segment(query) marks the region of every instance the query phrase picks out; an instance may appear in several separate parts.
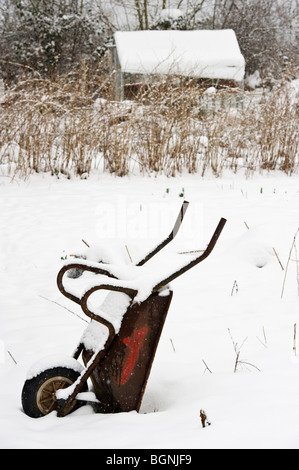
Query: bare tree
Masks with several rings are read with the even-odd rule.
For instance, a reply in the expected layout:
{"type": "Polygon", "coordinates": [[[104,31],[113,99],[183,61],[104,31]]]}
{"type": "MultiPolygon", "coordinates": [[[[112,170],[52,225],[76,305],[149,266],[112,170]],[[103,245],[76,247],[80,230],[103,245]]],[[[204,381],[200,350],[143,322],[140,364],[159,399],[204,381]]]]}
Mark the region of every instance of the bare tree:
{"type": "Polygon", "coordinates": [[[247,74],[258,70],[263,70],[265,74],[270,72],[274,75],[279,74],[285,64],[286,59],[291,60],[296,60],[296,38],[296,27],[298,27],[298,0],[263,0],[263,3],[259,0],[213,0],[213,9],[212,13],[205,21],[202,26],[213,29],[221,29],[230,28],[234,30],[238,38],[239,43],[246,60],[246,64],[247,74]]]}
{"type": "Polygon", "coordinates": [[[149,29],[158,22],[161,11],[165,9],[181,9],[183,13],[188,13],[190,19],[195,20],[196,14],[200,11],[207,0],[125,0],[110,0],[108,8],[107,6],[107,2],[103,2],[103,8],[109,10],[112,23],[119,29],[140,30],[149,29]]]}

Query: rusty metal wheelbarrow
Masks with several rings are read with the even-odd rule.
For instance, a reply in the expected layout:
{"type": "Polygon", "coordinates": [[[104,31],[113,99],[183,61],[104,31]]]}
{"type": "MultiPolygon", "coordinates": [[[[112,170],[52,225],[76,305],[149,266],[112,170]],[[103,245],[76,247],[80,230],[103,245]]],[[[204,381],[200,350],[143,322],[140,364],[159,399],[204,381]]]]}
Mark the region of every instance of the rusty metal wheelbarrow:
{"type": "Polygon", "coordinates": [[[133,410],[139,411],[162,330],[172,298],[172,291],[169,287],[170,282],[205,259],[211,253],[226,222],[222,217],[206,249],[199,255],[165,278],[152,281],[147,291],[140,293],[140,273],[138,269],[143,266],[175,237],[183,220],[189,202],[184,201],[173,229],[168,237],[135,265],[136,276],[126,280],[119,278],[119,267],[107,264],[79,259],[64,266],[59,272],[57,278],[58,287],[63,295],[80,305],[83,311],[91,320],[82,337],[72,358],[53,357],[35,364],[29,372],[22,391],[22,403],[24,412],[31,417],[41,417],[55,410],[61,418],[86,403],[94,404],[95,411],[105,413],[125,412],[133,410]],[[100,282],[94,283],[79,297],[65,287],[64,276],[71,270],[80,270],[81,274],[86,271],[96,274],[100,282]],[[108,291],[109,301],[108,314],[90,307],[90,297],[100,291],[108,291]],[[117,328],[109,316],[109,309],[119,310],[120,320],[117,328]],[[92,381],[94,392],[88,392],[87,379],[92,381]],[[83,366],[77,360],[82,356],[83,366]]]}

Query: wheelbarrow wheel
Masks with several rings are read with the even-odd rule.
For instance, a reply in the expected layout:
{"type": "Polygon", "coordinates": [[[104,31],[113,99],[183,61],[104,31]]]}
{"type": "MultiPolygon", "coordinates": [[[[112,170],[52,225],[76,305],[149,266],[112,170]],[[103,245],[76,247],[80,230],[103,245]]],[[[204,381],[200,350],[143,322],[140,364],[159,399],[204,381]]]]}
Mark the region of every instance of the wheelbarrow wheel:
{"type": "MultiPolygon", "coordinates": [[[[22,392],[22,404],[24,412],[30,417],[37,418],[44,416],[54,411],[59,411],[59,404],[56,395],[57,390],[65,388],[73,384],[81,373],[68,367],[55,367],[43,371],[39,374],[31,379],[27,380],[24,384],[22,392]]],[[[85,402],[76,400],[75,399],[69,413],[74,411],[85,404],[85,402]]],[[[82,392],[89,390],[86,382],[81,389],[82,392]]]]}

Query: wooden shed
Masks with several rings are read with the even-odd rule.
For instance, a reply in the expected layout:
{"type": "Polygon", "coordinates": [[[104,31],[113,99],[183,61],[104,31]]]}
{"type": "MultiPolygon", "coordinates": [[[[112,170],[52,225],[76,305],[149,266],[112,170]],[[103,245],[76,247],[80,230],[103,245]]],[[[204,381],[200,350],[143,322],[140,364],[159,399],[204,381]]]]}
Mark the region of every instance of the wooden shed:
{"type": "Polygon", "coordinates": [[[121,100],[125,99],[125,88],[127,83],[134,83],[134,77],[138,77],[138,81],[146,82],[151,76],[171,75],[216,80],[228,80],[238,85],[242,84],[245,73],[245,61],[241,52],[234,30],[197,30],[189,31],[167,30],[125,31],[117,31],[114,36],[115,43],[114,56],[117,77],[116,98],[121,100]]]}

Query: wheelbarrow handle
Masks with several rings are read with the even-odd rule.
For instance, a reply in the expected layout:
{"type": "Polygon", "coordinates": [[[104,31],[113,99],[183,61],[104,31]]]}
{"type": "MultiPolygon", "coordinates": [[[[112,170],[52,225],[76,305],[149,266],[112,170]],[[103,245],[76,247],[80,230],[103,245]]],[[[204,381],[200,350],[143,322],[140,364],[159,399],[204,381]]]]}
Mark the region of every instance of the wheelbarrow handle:
{"type": "Polygon", "coordinates": [[[207,247],[203,253],[197,257],[177,271],[162,281],[154,287],[153,292],[157,291],[164,286],[171,282],[179,276],[207,258],[210,254],[215,246],[220,235],[227,221],[225,218],[221,218],[207,247]]]}
{"type": "Polygon", "coordinates": [[[185,200],[182,205],[173,228],[168,237],[162,241],[159,245],[150,252],[141,260],[135,265],[137,266],[141,266],[144,264],[156,254],[163,248],[172,241],[178,232],[185,215],[185,213],[188,207],[189,203],[189,202],[185,200]]]}
{"type": "Polygon", "coordinates": [[[76,303],[81,304],[81,298],[77,297],[71,293],[66,290],[63,284],[63,278],[67,271],[74,269],[78,269],[92,272],[96,274],[100,274],[105,275],[111,278],[117,278],[113,274],[99,266],[93,266],[86,264],[82,263],[78,263],[73,263],[67,264],[61,268],[57,276],[57,285],[61,293],[68,298],[76,303]]]}
{"type": "Polygon", "coordinates": [[[101,284],[94,286],[85,292],[81,299],[81,307],[84,313],[90,318],[102,324],[108,328],[109,335],[104,347],[105,351],[109,347],[116,333],[114,327],[111,322],[97,314],[91,311],[87,304],[88,300],[91,295],[97,291],[102,290],[106,290],[120,292],[124,293],[131,297],[132,301],[139,291],[126,287],[109,284],[101,284]]]}
{"type": "MultiPolygon", "coordinates": [[[[104,269],[100,266],[91,266],[88,262],[84,263],[84,262],[80,263],[77,262],[68,264],[62,267],[57,276],[57,285],[61,293],[68,298],[76,303],[81,304],[81,298],[77,297],[71,293],[66,290],[63,284],[63,278],[67,271],[74,269],[78,269],[108,276],[108,277],[118,279],[118,278],[107,270],[104,269]]],[[[182,205],[173,228],[168,237],[162,241],[159,245],[138,262],[136,266],[141,266],[144,264],[156,254],[169,243],[172,241],[178,232],[185,215],[189,202],[185,200],[182,205]]]]}

